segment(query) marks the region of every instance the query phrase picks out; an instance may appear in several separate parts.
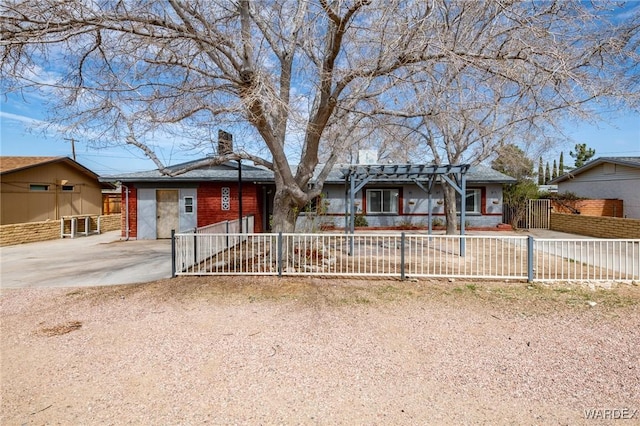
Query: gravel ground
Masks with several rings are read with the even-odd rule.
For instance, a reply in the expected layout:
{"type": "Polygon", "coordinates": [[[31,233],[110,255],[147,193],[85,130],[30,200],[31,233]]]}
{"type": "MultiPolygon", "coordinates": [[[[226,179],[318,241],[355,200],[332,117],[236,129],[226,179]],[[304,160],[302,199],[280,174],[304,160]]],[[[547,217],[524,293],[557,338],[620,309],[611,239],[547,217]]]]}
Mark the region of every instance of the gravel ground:
{"type": "MultiPolygon", "coordinates": [[[[420,282],[253,278],[180,278],[144,284],[106,287],[3,290],[1,297],[1,424],[381,424],[599,424],[585,418],[585,409],[600,415],[632,416],[640,407],[640,287],[625,285],[598,291],[578,286],[549,287],[519,283],[420,282]]],[[[639,412],[624,424],[639,424],[639,412]]]]}

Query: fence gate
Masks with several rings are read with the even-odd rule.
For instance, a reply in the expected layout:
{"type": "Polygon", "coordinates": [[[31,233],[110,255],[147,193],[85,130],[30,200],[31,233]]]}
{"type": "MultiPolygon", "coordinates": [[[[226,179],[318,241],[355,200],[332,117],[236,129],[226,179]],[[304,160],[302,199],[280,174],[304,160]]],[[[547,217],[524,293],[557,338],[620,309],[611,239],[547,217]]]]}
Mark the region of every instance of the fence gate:
{"type": "Polygon", "coordinates": [[[531,199],[527,201],[527,206],[525,211],[520,210],[519,208],[508,204],[504,204],[503,209],[503,222],[510,224],[517,220],[516,226],[520,229],[549,229],[550,225],[550,200],[546,199],[531,199]]]}
{"type": "Polygon", "coordinates": [[[530,199],[528,202],[528,206],[526,218],[526,229],[549,229],[550,223],[550,214],[551,208],[549,199],[530,199]]]}

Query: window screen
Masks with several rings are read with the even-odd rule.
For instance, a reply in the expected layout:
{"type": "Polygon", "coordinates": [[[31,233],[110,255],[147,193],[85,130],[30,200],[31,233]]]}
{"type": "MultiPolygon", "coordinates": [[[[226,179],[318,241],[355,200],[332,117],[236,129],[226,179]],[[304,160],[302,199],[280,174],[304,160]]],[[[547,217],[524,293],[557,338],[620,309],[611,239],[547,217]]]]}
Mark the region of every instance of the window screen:
{"type": "Polygon", "coordinates": [[[398,210],[398,203],[399,191],[396,189],[369,189],[367,192],[367,213],[378,213],[397,214],[398,210]]]}

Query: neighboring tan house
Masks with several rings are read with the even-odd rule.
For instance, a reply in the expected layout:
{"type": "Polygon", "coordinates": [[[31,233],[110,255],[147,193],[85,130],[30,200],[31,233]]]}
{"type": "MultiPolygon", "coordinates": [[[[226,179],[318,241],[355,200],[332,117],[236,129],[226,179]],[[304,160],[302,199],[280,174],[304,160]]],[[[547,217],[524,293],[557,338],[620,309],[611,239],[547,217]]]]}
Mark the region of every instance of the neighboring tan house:
{"type": "Polygon", "coordinates": [[[569,192],[581,197],[593,199],[619,199],[623,201],[623,212],[622,217],[640,219],[640,157],[601,157],[552,180],[549,184],[558,184],[558,194],[569,192]]]}
{"type": "MultiPolygon", "coordinates": [[[[236,220],[239,216],[238,162],[229,162],[221,165],[201,167],[173,177],[161,174],[158,170],[103,177],[102,181],[122,183],[122,200],[121,209],[124,220],[123,237],[141,239],[170,238],[171,230],[178,232],[189,232],[196,228],[227,220],[236,220]]],[[[428,196],[413,179],[383,177],[370,182],[355,195],[358,214],[364,214],[370,226],[398,227],[409,223],[426,228],[428,215],[428,196]]],[[[502,184],[516,182],[514,179],[485,166],[476,166],[469,169],[466,176],[466,221],[470,227],[493,227],[502,222],[502,184]]],[[[263,232],[270,230],[269,219],[273,211],[273,200],[275,189],[273,172],[264,168],[243,164],[241,173],[242,181],[241,195],[243,216],[254,215],[254,232],[263,232]]],[[[344,226],[345,208],[345,179],[340,170],[344,165],[336,165],[325,183],[321,200],[329,206],[323,213],[323,223],[330,222],[339,227],[344,226]]],[[[440,184],[436,183],[432,191],[432,217],[444,222],[444,207],[440,184]]],[[[301,231],[307,230],[308,220],[312,217],[303,211],[298,220],[297,229],[301,231]]],[[[170,170],[180,170],[203,160],[171,166],[170,170]]]]}
{"type": "Polygon", "coordinates": [[[64,216],[83,215],[100,215],[102,211],[102,187],[113,187],[109,184],[101,184],[98,180],[98,175],[75,161],[67,157],[35,157],[4,156],[0,158],[0,184],[1,207],[0,224],[24,223],[59,219],[64,216]]]}

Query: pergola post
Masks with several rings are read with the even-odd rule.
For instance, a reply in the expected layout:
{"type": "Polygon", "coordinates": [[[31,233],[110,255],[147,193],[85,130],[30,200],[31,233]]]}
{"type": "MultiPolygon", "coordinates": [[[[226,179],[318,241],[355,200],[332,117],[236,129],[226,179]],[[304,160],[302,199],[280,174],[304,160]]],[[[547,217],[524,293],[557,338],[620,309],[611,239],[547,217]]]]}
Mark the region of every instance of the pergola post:
{"type": "Polygon", "coordinates": [[[349,207],[350,203],[349,192],[349,182],[351,179],[351,175],[348,175],[346,181],[345,179],[344,200],[344,226],[345,234],[348,234],[349,230],[349,207]]]}
{"type": "Polygon", "coordinates": [[[460,240],[460,256],[463,257],[465,256],[465,239],[464,237],[465,233],[466,211],[466,177],[463,173],[461,176],[461,210],[460,217],[461,215],[460,233],[461,237],[460,240]]]}
{"type": "Polygon", "coordinates": [[[355,231],[355,180],[353,176],[351,176],[350,181],[350,232],[352,235],[355,231]]]}

